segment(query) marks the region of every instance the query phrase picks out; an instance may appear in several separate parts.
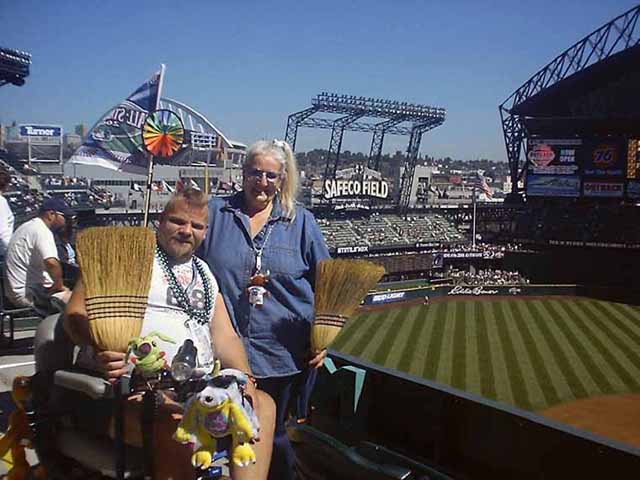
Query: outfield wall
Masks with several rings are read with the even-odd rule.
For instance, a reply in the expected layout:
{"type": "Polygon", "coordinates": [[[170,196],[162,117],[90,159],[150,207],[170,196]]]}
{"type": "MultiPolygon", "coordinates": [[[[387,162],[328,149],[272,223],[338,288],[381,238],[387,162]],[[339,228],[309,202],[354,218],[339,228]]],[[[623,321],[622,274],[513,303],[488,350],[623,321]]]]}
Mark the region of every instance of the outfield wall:
{"type": "Polygon", "coordinates": [[[428,296],[429,301],[446,297],[468,296],[481,297],[514,296],[574,296],[579,295],[580,287],[573,285],[490,285],[476,286],[458,285],[452,286],[448,285],[416,288],[383,292],[378,292],[370,294],[365,298],[364,305],[375,305],[423,299],[428,296]]]}
{"type": "Polygon", "coordinates": [[[371,306],[402,302],[413,301],[420,299],[432,301],[433,300],[463,296],[487,298],[504,296],[509,297],[568,296],[585,297],[634,304],[640,303],[640,295],[638,291],[627,288],[585,286],[579,285],[490,285],[476,286],[458,285],[448,286],[437,286],[413,288],[383,292],[379,291],[368,295],[362,303],[367,306],[371,306]]]}

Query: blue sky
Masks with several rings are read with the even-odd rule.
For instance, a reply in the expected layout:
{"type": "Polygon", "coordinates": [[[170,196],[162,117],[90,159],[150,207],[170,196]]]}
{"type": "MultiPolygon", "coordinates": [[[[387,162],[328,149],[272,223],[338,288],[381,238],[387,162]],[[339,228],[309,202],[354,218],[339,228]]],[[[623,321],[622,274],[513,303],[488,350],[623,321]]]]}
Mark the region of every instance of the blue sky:
{"type": "MultiPolygon", "coordinates": [[[[413,0],[235,1],[212,0],[175,2],[102,0],[65,1],[0,0],[0,45],[28,51],[34,56],[31,74],[22,88],[7,85],[0,88],[0,121],[60,124],[70,131],[77,122],[91,125],[107,110],[119,102],[158,69],[161,62],[167,65],[164,94],[193,106],[217,125],[228,137],[250,144],[260,138],[283,138],[287,115],[308,107],[313,96],[322,91],[386,98],[444,107],[448,110],[446,123],[423,137],[421,152],[432,155],[466,159],[483,157],[498,160],[506,159],[497,107],[519,86],[562,51],[614,17],[634,6],[632,0],[542,0],[534,2],[494,1],[461,1],[439,2],[413,0]]],[[[299,130],[298,150],[328,147],[330,131],[299,130]]],[[[370,136],[347,132],[342,149],[369,152],[370,136]]],[[[386,136],[385,151],[406,150],[407,137],[386,136]]]]}

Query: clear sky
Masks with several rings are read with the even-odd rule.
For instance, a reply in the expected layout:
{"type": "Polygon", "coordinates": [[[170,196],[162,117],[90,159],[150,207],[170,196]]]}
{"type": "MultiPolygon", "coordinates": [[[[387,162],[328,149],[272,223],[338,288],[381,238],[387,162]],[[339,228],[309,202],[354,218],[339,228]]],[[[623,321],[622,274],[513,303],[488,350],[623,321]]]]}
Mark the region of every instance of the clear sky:
{"type": "MultiPolygon", "coordinates": [[[[466,159],[483,157],[503,161],[506,157],[497,107],[520,85],[563,50],[635,4],[630,0],[449,1],[391,0],[257,1],[247,0],[157,1],[137,0],[0,0],[0,45],[30,52],[33,56],[31,75],[23,87],[0,86],[0,122],[62,124],[69,132],[77,122],[91,125],[107,110],[125,98],[163,64],[167,65],[164,94],[186,103],[204,114],[231,139],[249,143],[261,138],[283,138],[288,114],[307,108],[313,95],[325,91],[383,98],[446,107],[447,122],[423,137],[421,152],[431,155],[466,159]]],[[[328,130],[299,129],[297,149],[327,148],[330,134],[328,130]]],[[[369,151],[370,136],[347,132],[342,150],[369,151]]],[[[385,151],[405,150],[408,137],[386,136],[385,151]]]]}

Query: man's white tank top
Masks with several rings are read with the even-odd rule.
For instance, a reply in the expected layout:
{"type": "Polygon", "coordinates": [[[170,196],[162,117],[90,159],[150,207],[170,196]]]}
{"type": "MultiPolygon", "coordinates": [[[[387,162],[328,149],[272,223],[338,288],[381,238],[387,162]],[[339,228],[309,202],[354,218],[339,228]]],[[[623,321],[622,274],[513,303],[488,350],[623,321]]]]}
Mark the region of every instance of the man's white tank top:
{"type": "MultiPolygon", "coordinates": [[[[141,333],[141,337],[157,332],[164,336],[172,339],[175,343],[156,338],[156,343],[160,349],[166,353],[165,357],[169,365],[180,347],[187,338],[192,338],[191,332],[187,325],[190,317],[179,305],[156,255],[153,265],[151,285],[141,333]]],[[[201,259],[194,258],[184,263],[173,263],[170,259],[169,264],[179,284],[185,291],[193,309],[204,310],[205,306],[205,297],[204,284],[193,261],[199,262],[201,269],[208,277],[210,288],[210,295],[212,306],[215,306],[215,301],[219,291],[218,285],[207,265],[201,259]]],[[[207,355],[213,356],[212,347],[209,342],[207,355]]],[[[210,323],[213,316],[213,307],[209,324],[205,325],[206,330],[210,332],[210,323]]],[[[201,359],[205,352],[199,352],[199,356],[201,359]]],[[[200,347],[196,341],[196,346],[200,347]]]]}
{"type": "MultiPolygon", "coordinates": [[[[184,341],[188,338],[193,339],[191,332],[187,325],[190,317],[179,305],[159,262],[158,257],[154,256],[152,276],[147,306],[144,317],[140,336],[145,336],[155,333],[159,333],[172,341],[163,340],[158,337],[154,339],[159,349],[165,353],[165,358],[169,368],[173,358],[184,341]]],[[[178,282],[185,291],[193,308],[204,311],[205,303],[204,284],[197,271],[192,260],[185,263],[174,263],[170,262],[170,266],[178,282]]],[[[211,316],[208,324],[202,327],[209,332],[219,288],[217,283],[206,263],[194,257],[209,280],[212,307],[211,316]]],[[[97,370],[93,347],[85,346],[80,349],[76,362],[78,366],[92,370],[97,370]]],[[[205,352],[198,342],[194,342],[198,348],[199,361],[205,358],[215,358],[211,342],[207,342],[205,348],[209,349],[205,352]]],[[[200,372],[207,373],[206,369],[202,371],[202,365],[198,365],[200,372]]]]}

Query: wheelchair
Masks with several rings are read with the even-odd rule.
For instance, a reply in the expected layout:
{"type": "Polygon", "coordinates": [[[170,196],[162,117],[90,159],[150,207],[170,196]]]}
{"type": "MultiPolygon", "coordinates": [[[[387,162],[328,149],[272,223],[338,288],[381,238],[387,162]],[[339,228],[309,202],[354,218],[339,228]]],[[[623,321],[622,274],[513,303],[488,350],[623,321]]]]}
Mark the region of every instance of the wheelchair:
{"type": "MultiPolygon", "coordinates": [[[[78,348],[70,340],[63,328],[62,315],[56,314],[45,318],[38,327],[34,342],[34,353],[36,365],[36,372],[32,380],[32,399],[28,408],[33,436],[33,445],[41,464],[46,470],[48,479],[57,480],[79,478],[113,478],[119,480],[128,479],[149,478],[149,450],[123,444],[123,420],[120,400],[130,392],[130,377],[126,376],[118,383],[112,384],[102,378],[72,370],[78,348]],[[79,395],[94,400],[114,399],[115,440],[79,430],[71,419],[75,403],[74,398],[79,395]]],[[[224,469],[216,464],[204,472],[194,469],[194,479],[211,480],[221,478],[224,469]]],[[[226,455],[225,451],[216,453],[214,460],[218,460],[226,455]]]]}

